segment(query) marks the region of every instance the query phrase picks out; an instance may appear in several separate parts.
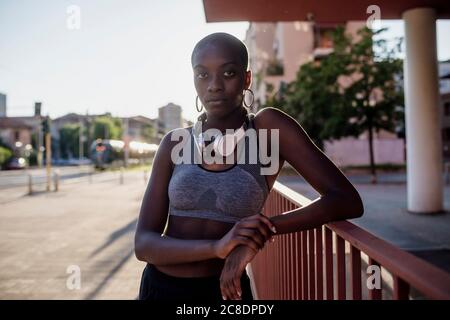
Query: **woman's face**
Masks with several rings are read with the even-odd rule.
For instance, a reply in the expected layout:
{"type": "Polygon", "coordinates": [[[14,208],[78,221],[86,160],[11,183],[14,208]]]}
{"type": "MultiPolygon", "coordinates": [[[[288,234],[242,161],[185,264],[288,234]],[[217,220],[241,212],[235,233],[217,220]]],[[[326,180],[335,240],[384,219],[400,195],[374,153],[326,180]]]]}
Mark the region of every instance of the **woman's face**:
{"type": "Polygon", "coordinates": [[[196,52],[193,58],[194,84],[198,95],[207,112],[216,116],[221,117],[240,107],[243,99],[243,91],[249,87],[251,79],[251,75],[250,71],[245,71],[242,63],[233,51],[225,45],[215,44],[207,44],[196,52]]]}

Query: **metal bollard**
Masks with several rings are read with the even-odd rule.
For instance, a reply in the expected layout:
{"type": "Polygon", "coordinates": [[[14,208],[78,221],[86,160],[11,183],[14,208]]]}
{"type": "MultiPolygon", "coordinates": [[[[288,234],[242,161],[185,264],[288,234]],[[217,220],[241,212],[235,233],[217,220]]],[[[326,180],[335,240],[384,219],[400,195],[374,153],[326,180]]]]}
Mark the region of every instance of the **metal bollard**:
{"type": "Polygon", "coordinates": [[[59,170],[55,170],[54,175],[54,191],[57,192],[58,192],[59,188],[59,170]]]}
{"type": "Polygon", "coordinates": [[[88,180],[90,185],[92,183],[92,179],[93,171],[95,169],[91,168],[88,168],[88,180]]]}
{"type": "Polygon", "coordinates": [[[28,195],[32,195],[33,194],[32,181],[32,175],[30,174],[28,174],[28,195]]]}
{"type": "Polygon", "coordinates": [[[124,184],[124,169],[122,166],[120,169],[120,184],[124,184]]]}

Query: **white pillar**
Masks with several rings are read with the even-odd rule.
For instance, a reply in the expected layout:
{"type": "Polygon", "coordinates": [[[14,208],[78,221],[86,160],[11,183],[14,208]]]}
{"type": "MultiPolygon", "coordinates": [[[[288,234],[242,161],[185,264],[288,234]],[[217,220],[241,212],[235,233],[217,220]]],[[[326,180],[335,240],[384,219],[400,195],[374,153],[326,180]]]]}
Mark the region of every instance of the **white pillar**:
{"type": "Polygon", "coordinates": [[[431,213],[443,210],[442,150],[438,74],[436,35],[436,17],[435,10],[430,8],[416,8],[404,12],[406,54],[404,67],[405,77],[406,133],[407,147],[407,176],[408,210],[412,212],[431,213]]]}

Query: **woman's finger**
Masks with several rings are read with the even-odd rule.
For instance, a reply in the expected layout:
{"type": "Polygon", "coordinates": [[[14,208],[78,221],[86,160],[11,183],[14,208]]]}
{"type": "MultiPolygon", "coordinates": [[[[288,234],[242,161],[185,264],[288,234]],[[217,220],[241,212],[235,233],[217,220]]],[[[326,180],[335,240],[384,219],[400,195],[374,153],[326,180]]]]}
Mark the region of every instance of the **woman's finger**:
{"type": "Polygon", "coordinates": [[[260,248],[259,248],[258,244],[253,241],[252,239],[242,236],[239,236],[235,239],[237,240],[237,244],[236,245],[240,244],[248,246],[254,250],[256,252],[258,252],[260,248]]]}
{"type": "Polygon", "coordinates": [[[235,275],[233,279],[233,292],[237,298],[237,300],[241,300],[242,294],[241,286],[240,281],[240,277],[237,275],[235,275]]]}
{"type": "Polygon", "coordinates": [[[243,236],[251,239],[258,244],[258,247],[261,248],[263,247],[265,242],[265,238],[257,231],[254,229],[245,228],[241,228],[238,232],[240,236],[243,236]]]}
{"type": "Polygon", "coordinates": [[[246,228],[255,229],[259,231],[265,238],[266,240],[272,233],[272,232],[268,226],[260,220],[256,219],[252,219],[254,220],[249,220],[241,222],[239,224],[236,229],[236,233],[237,231],[238,233],[241,228],[246,228]]]}

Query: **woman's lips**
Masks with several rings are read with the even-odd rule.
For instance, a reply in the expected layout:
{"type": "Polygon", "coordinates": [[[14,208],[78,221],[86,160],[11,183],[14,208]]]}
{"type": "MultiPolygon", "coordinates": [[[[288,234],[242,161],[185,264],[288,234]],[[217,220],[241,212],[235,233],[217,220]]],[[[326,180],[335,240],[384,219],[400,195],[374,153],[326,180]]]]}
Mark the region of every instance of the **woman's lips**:
{"type": "Polygon", "coordinates": [[[222,103],[226,102],[226,99],[211,99],[206,102],[206,103],[210,105],[222,104],[222,103]]]}

